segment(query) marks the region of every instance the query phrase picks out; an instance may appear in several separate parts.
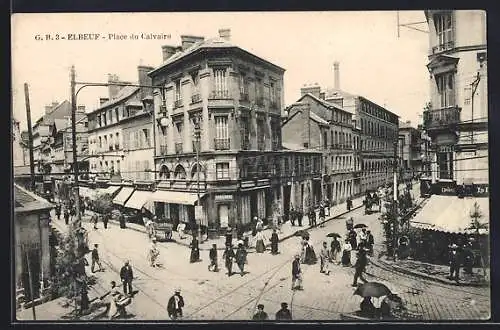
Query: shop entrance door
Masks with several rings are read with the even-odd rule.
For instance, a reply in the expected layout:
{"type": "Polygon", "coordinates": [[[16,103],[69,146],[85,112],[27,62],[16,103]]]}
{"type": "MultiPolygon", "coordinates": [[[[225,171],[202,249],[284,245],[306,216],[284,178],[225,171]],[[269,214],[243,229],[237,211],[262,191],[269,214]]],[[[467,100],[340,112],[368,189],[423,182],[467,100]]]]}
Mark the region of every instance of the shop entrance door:
{"type": "Polygon", "coordinates": [[[228,227],[229,209],[228,205],[224,204],[220,204],[218,207],[218,214],[220,226],[222,228],[226,228],[228,227]]]}

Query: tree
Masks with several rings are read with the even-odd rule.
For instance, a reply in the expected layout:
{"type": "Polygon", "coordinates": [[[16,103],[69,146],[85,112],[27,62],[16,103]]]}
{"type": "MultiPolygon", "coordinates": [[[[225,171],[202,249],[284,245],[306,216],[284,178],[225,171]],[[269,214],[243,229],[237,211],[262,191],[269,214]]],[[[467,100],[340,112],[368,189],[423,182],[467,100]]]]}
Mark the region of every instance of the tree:
{"type": "Polygon", "coordinates": [[[94,203],[95,207],[95,208],[98,213],[105,214],[112,211],[113,207],[113,204],[111,196],[109,194],[105,193],[106,194],[101,194],[96,198],[94,203]]]}
{"type": "Polygon", "coordinates": [[[480,222],[480,220],[483,216],[483,215],[477,202],[475,202],[473,208],[473,209],[470,213],[471,223],[468,229],[473,230],[476,237],[476,241],[478,242],[481,265],[483,271],[483,275],[486,279],[486,270],[483,251],[480,238],[480,229],[488,229],[488,224],[486,223],[480,222]]]}

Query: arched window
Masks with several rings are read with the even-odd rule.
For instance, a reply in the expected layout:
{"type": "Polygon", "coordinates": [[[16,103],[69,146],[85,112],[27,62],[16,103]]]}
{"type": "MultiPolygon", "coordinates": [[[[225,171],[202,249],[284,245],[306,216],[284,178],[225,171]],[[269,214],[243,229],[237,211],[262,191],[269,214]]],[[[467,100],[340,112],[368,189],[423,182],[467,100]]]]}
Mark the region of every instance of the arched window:
{"type": "Polygon", "coordinates": [[[182,165],[177,165],[174,172],[174,178],[177,179],[181,179],[185,180],[186,178],[186,172],[182,165]]]}
{"type": "Polygon", "coordinates": [[[170,172],[167,166],[166,165],[162,165],[159,173],[160,179],[169,179],[170,177],[170,172]]]}
{"type": "Polygon", "coordinates": [[[197,180],[197,173],[199,170],[199,179],[200,181],[204,181],[205,179],[205,172],[203,171],[203,167],[199,164],[197,164],[193,166],[191,173],[191,179],[193,180],[197,180]]]}

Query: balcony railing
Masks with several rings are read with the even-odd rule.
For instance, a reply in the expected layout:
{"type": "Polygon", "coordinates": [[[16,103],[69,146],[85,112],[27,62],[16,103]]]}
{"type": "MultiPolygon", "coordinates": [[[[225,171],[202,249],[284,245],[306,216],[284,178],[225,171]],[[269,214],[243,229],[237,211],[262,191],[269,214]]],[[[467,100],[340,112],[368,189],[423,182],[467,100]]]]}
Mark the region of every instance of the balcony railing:
{"type": "Polygon", "coordinates": [[[166,155],[167,153],[167,145],[160,145],[160,155],[166,155]]]}
{"type": "Polygon", "coordinates": [[[201,96],[198,92],[197,94],[193,94],[191,97],[191,101],[193,104],[196,103],[201,102],[201,96]]]}
{"type": "Polygon", "coordinates": [[[210,99],[229,99],[229,90],[214,90],[216,91],[212,91],[210,95],[210,99]]]}
{"type": "Polygon", "coordinates": [[[454,41],[450,41],[443,43],[439,45],[433,47],[432,50],[432,54],[434,54],[448,50],[454,48],[454,41]]]}
{"type": "Polygon", "coordinates": [[[260,106],[263,106],[264,104],[264,98],[261,96],[257,97],[256,98],[256,104],[260,106]]]}
{"type": "Polygon", "coordinates": [[[445,108],[428,110],[424,111],[424,128],[428,129],[431,128],[439,128],[446,127],[450,125],[454,125],[459,123],[460,119],[460,109],[457,106],[445,108]]]}
{"type": "Polygon", "coordinates": [[[179,143],[175,143],[175,150],[176,154],[179,154],[183,152],[183,143],[181,142],[179,143]]]}
{"type": "Polygon", "coordinates": [[[175,100],[174,104],[174,108],[178,108],[183,106],[183,102],[182,99],[177,99],[179,100],[175,100]]]}
{"type": "Polygon", "coordinates": [[[240,100],[243,101],[249,101],[249,94],[247,93],[240,92],[240,100]]]}
{"type": "Polygon", "coordinates": [[[215,138],[214,141],[215,146],[215,150],[229,150],[230,148],[230,139],[228,138],[215,138]]]}

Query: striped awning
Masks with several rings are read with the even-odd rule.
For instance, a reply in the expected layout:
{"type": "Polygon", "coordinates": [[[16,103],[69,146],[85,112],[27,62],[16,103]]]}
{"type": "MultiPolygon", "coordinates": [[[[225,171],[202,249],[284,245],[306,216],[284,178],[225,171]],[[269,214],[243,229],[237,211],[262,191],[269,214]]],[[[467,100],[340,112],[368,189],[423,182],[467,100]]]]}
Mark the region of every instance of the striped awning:
{"type": "Polygon", "coordinates": [[[119,205],[123,206],[127,201],[134,191],[134,188],[128,187],[122,187],[121,191],[119,192],[113,200],[113,203],[119,205]]]}
{"type": "MultiPolygon", "coordinates": [[[[196,193],[183,192],[175,191],[168,191],[158,190],[151,194],[151,200],[157,202],[161,202],[173,204],[194,205],[198,198],[196,193]]],[[[201,199],[205,193],[199,194],[201,199]]]]}
{"type": "Polygon", "coordinates": [[[128,208],[132,208],[134,209],[141,210],[144,205],[150,200],[152,193],[153,192],[147,191],[143,191],[135,190],[128,200],[124,206],[128,208]]]}

